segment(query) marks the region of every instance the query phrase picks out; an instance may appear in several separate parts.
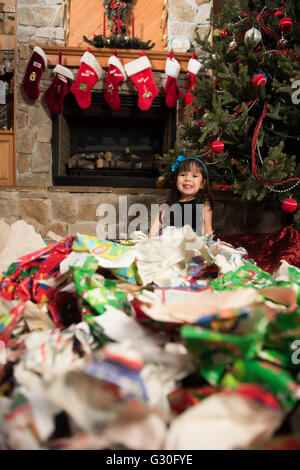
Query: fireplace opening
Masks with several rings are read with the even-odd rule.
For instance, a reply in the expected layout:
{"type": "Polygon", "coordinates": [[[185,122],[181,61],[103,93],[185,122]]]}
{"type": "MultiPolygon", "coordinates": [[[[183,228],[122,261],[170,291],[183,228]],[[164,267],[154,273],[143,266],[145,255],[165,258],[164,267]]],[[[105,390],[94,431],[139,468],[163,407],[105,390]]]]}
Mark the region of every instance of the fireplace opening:
{"type": "Polygon", "coordinates": [[[160,163],[159,156],[174,146],[176,138],[177,118],[176,109],[170,109],[166,107],[164,97],[158,96],[153,100],[151,108],[147,111],[141,111],[137,106],[138,95],[120,95],[121,103],[121,110],[113,111],[105,101],[103,92],[93,92],[91,106],[84,110],[79,107],[73,94],[69,93],[65,99],[63,115],[53,115],[52,122],[52,152],[53,158],[52,169],[53,185],[132,187],[152,188],[156,186],[155,181],[159,173],[158,169],[160,163]]]}

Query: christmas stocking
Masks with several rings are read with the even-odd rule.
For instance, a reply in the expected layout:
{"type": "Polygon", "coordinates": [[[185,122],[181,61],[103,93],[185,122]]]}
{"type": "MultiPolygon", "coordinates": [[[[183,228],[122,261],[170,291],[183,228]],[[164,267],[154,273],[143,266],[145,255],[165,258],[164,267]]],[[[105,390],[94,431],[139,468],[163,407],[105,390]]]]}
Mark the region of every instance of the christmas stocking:
{"type": "Polygon", "coordinates": [[[87,51],[84,54],[80,60],[81,65],[78,71],[75,83],[72,85],[71,90],[75,97],[78,103],[81,108],[85,109],[89,107],[91,103],[91,90],[101,77],[102,73],[102,68],[93,54],[87,51]]]}
{"type": "Polygon", "coordinates": [[[109,105],[113,110],[120,110],[120,99],[118,91],[118,85],[126,79],[126,74],[124,69],[120,61],[115,54],[109,58],[108,63],[109,66],[107,74],[106,85],[104,96],[105,99],[109,105]]]}
{"type": "Polygon", "coordinates": [[[178,87],[176,80],[179,74],[181,68],[179,63],[174,57],[172,51],[169,57],[166,62],[165,71],[167,78],[165,89],[166,93],[166,97],[165,101],[168,108],[173,108],[176,106],[177,101],[181,96],[181,92],[178,87]]]}
{"type": "Polygon", "coordinates": [[[186,106],[190,105],[195,97],[195,96],[190,93],[190,91],[195,89],[196,88],[195,83],[196,85],[196,76],[198,73],[202,65],[199,61],[193,58],[192,57],[189,61],[188,66],[188,73],[189,71],[188,80],[187,91],[184,96],[183,100],[184,100],[185,107],[186,106]]]}
{"type": "Polygon", "coordinates": [[[34,47],[32,55],[27,66],[26,72],[23,80],[22,85],[26,94],[30,100],[34,101],[38,99],[39,95],[39,83],[44,70],[47,68],[47,57],[43,50],[39,46],[34,47]]]}
{"type": "Polygon", "coordinates": [[[57,114],[62,114],[63,110],[63,105],[65,97],[69,92],[73,83],[74,79],[73,73],[67,68],[59,64],[58,63],[52,72],[56,74],[52,83],[49,88],[45,91],[44,97],[50,111],[51,112],[57,114]]]}
{"type": "Polygon", "coordinates": [[[152,73],[151,68],[151,64],[149,60],[146,56],[141,56],[141,57],[124,65],[127,74],[131,79],[138,91],[139,98],[138,99],[138,105],[140,109],[145,111],[150,108],[153,100],[156,96],[158,94],[158,90],[154,82],[152,73]]]}

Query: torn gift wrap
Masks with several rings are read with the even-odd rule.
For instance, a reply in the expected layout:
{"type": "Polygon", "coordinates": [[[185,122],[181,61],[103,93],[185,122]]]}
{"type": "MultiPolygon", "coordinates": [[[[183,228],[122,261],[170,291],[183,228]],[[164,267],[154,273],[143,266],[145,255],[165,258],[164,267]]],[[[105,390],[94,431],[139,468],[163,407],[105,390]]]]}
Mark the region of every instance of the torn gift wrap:
{"type": "Polygon", "coordinates": [[[271,437],[275,431],[281,424],[283,417],[283,413],[277,411],[265,409],[260,405],[249,399],[237,394],[226,395],[221,393],[216,393],[184,412],[173,421],[168,432],[165,448],[167,450],[223,450],[246,449],[263,436],[266,438],[271,437]]]}

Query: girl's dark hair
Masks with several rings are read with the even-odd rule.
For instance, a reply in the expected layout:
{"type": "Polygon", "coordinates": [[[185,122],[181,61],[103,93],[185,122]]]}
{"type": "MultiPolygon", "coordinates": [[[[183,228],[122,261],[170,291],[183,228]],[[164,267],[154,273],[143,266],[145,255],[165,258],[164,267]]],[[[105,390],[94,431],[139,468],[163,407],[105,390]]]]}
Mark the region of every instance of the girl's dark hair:
{"type": "Polygon", "coordinates": [[[167,202],[169,206],[179,201],[181,194],[176,185],[177,181],[177,177],[179,173],[189,171],[193,168],[195,168],[202,174],[203,180],[203,186],[196,195],[196,199],[200,199],[203,203],[209,202],[212,211],[213,209],[213,199],[210,191],[208,174],[206,174],[204,166],[198,160],[194,159],[184,159],[179,165],[177,169],[171,176],[171,187],[167,202]]]}

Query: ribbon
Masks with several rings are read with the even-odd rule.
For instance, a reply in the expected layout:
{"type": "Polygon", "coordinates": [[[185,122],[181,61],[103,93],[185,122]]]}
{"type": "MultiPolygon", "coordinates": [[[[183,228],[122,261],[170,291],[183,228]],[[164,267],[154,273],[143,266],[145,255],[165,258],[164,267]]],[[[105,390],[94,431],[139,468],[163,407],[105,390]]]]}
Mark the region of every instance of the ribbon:
{"type": "MultiPolygon", "coordinates": [[[[277,42],[282,38],[275,32],[272,29],[265,25],[264,20],[263,22],[262,14],[261,16],[259,12],[256,17],[262,29],[271,37],[277,42]]],[[[284,45],[283,46],[284,48],[284,45]]]]}
{"type": "MultiPolygon", "coordinates": [[[[230,118],[237,115],[238,114],[242,111],[242,107],[241,107],[230,116],[227,117],[230,118]]],[[[252,100],[247,103],[246,102],[246,106],[248,106],[248,107],[256,101],[257,101],[257,99],[253,99],[255,100],[252,100]]]]}
{"type": "Polygon", "coordinates": [[[270,183],[265,181],[258,175],[256,165],[256,156],[255,154],[257,145],[257,141],[260,128],[265,117],[267,113],[268,103],[268,101],[266,101],[262,115],[260,117],[256,126],[252,142],[252,173],[257,182],[265,186],[272,186],[279,185],[293,181],[299,181],[300,179],[300,178],[296,177],[281,181],[282,182],[278,182],[270,183]]]}

